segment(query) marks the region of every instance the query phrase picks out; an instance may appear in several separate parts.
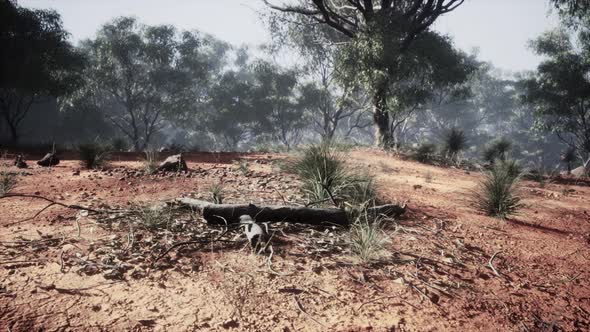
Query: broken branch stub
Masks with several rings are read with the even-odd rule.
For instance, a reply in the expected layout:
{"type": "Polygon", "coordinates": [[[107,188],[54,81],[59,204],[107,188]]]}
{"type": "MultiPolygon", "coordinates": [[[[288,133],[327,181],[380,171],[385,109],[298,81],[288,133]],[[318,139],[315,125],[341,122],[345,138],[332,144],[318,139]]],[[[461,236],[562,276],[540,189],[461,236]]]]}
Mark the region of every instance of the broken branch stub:
{"type": "MultiPolygon", "coordinates": [[[[188,198],[180,198],[176,200],[181,204],[192,207],[201,211],[204,219],[210,224],[222,225],[226,223],[238,223],[240,215],[250,215],[258,222],[285,222],[300,223],[314,225],[328,224],[345,225],[349,223],[345,210],[334,208],[317,208],[286,206],[257,206],[253,204],[215,204],[205,201],[188,198]]],[[[400,205],[388,204],[367,209],[368,213],[374,215],[385,215],[389,217],[399,216],[405,212],[405,205],[400,205]]]]}

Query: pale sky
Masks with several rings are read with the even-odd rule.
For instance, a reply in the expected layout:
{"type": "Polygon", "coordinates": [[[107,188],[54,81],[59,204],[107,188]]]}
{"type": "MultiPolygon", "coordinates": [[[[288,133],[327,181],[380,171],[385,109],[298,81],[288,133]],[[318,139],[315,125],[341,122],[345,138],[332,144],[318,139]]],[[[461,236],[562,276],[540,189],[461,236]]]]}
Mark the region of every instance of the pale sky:
{"type": "MultiPolygon", "coordinates": [[[[235,45],[246,44],[253,46],[268,41],[269,35],[258,17],[256,10],[266,10],[261,0],[75,0],[17,0],[21,6],[36,8],[53,8],[61,14],[65,27],[72,35],[74,41],[93,37],[101,25],[117,16],[135,16],[142,22],[148,24],[171,24],[183,30],[191,30],[195,29],[206,32],[235,45]]],[[[535,68],[540,60],[527,48],[527,42],[544,31],[555,26],[557,21],[554,13],[549,16],[550,10],[549,0],[466,0],[466,3],[437,22],[435,28],[454,37],[456,46],[467,51],[478,47],[481,60],[491,61],[496,67],[512,71],[531,70],[535,68]]]]}

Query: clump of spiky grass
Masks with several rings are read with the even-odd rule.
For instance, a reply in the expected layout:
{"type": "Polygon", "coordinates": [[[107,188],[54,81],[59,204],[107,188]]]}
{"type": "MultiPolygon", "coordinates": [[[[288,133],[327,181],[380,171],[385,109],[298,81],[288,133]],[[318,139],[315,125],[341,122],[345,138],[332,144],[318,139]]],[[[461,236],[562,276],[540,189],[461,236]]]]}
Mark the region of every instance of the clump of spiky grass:
{"type": "Polygon", "coordinates": [[[383,229],[383,222],[379,219],[371,219],[371,218],[366,211],[357,218],[351,226],[349,236],[349,243],[352,253],[359,257],[362,262],[368,263],[381,257],[389,240],[383,229]]]}
{"type": "Polygon", "coordinates": [[[494,141],[489,145],[485,148],[482,156],[484,160],[492,164],[497,160],[504,161],[508,158],[508,153],[512,148],[512,144],[507,138],[501,138],[494,141]]]}
{"type": "Polygon", "coordinates": [[[431,162],[435,155],[436,147],[436,145],[431,143],[422,143],[416,150],[413,155],[414,159],[420,162],[425,163],[431,162]]]}
{"type": "Polygon", "coordinates": [[[106,146],[96,143],[86,143],[78,146],[79,156],[83,166],[88,169],[94,169],[103,167],[107,166],[109,159],[110,161],[111,154],[110,149],[106,146]]]}
{"type": "Polygon", "coordinates": [[[444,145],[443,150],[447,157],[453,162],[457,162],[460,152],[465,149],[467,141],[466,137],[463,131],[457,128],[453,127],[444,137],[444,145]]]}
{"type": "Polygon", "coordinates": [[[286,166],[286,170],[292,172],[298,176],[302,183],[301,189],[311,203],[317,204],[326,203],[332,203],[338,206],[346,204],[356,205],[369,201],[374,201],[375,195],[374,180],[368,175],[357,174],[348,168],[338,152],[333,149],[331,145],[327,144],[313,145],[304,149],[302,154],[289,162],[286,166]]]}
{"type": "Polygon", "coordinates": [[[249,170],[249,165],[248,161],[244,160],[238,160],[240,161],[236,161],[237,169],[244,175],[248,174],[249,170]]]}
{"type": "Polygon", "coordinates": [[[0,171],[0,197],[1,197],[9,193],[16,185],[18,181],[16,172],[14,173],[6,171],[0,171]]]}
{"type": "Polygon", "coordinates": [[[148,150],[150,151],[145,151],[145,156],[143,160],[142,161],[144,171],[148,174],[152,174],[156,172],[158,168],[159,165],[158,160],[158,152],[153,150],[148,150]]]}
{"type": "Polygon", "coordinates": [[[216,204],[221,204],[223,203],[224,195],[224,187],[222,183],[215,183],[210,186],[207,189],[210,194],[212,202],[216,204]]]}
{"type": "Polygon", "coordinates": [[[522,206],[520,199],[516,194],[517,186],[520,176],[520,171],[516,169],[515,163],[502,163],[496,165],[487,173],[482,181],[478,190],[474,193],[476,206],[479,210],[487,215],[505,219],[509,216],[515,214],[522,206]]]}
{"type": "Polygon", "coordinates": [[[168,208],[160,206],[154,205],[152,206],[144,206],[138,207],[135,211],[136,216],[138,217],[140,224],[144,227],[148,229],[160,229],[167,228],[171,220],[172,216],[168,208]]]}

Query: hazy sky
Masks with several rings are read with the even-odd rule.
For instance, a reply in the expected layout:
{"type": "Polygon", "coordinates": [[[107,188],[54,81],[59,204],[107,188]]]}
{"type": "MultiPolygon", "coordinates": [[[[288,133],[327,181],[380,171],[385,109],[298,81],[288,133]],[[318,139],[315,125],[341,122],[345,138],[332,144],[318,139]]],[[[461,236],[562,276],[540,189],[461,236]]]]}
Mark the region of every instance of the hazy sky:
{"type": "MultiPolygon", "coordinates": [[[[267,41],[269,37],[256,12],[265,8],[261,0],[74,0],[18,0],[19,4],[26,7],[43,8],[52,8],[61,13],[65,28],[72,34],[74,41],[92,37],[101,25],[116,16],[129,15],[136,16],[143,22],[149,24],[171,24],[183,29],[197,29],[214,35],[233,44],[246,44],[255,45],[267,41]]],[[[454,37],[456,45],[462,49],[469,50],[475,47],[479,48],[481,59],[491,61],[499,68],[515,71],[535,68],[539,60],[527,47],[527,41],[555,25],[557,21],[554,14],[549,17],[550,9],[549,0],[466,0],[465,4],[438,21],[435,28],[454,37]]],[[[276,3],[281,0],[272,0],[276,3]]]]}

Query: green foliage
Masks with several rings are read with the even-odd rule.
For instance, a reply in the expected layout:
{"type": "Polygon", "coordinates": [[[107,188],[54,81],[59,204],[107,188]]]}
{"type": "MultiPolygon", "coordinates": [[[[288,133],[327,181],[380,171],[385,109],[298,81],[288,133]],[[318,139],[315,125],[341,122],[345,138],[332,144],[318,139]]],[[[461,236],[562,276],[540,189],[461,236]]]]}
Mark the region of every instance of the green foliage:
{"type": "Polygon", "coordinates": [[[116,138],[112,139],[111,144],[110,143],[112,151],[117,152],[123,152],[128,150],[129,148],[129,146],[127,140],[119,137],[120,138],[116,138]]]}
{"type": "Polygon", "coordinates": [[[301,155],[292,160],[287,166],[287,170],[297,175],[302,182],[302,190],[305,194],[310,202],[318,204],[330,202],[340,206],[346,203],[355,206],[366,204],[370,204],[374,202],[376,193],[373,179],[369,176],[356,174],[348,168],[338,153],[328,144],[321,145],[313,145],[304,149],[301,155]]]}
{"type": "Polygon", "coordinates": [[[520,199],[515,193],[517,184],[519,180],[519,171],[515,169],[515,164],[509,163],[497,163],[491,170],[486,173],[484,178],[480,184],[479,190],[474,193],[476,206],[479,210],[487,215],[504,219],[511,215],[515,214],[522,206],[520,199]]]}
{"type": "Polygon", "coordinates": [[[149,150],[144,152],[145,156],[143,160],[142,161],[144,171],[148,174],[152,174],[156,172],[159,166],[158,157],[158,152],[153,150],[149,150]]]}
{"type": "Polygon", "coordinates": [[[349,234],[349,242],[352,252],[360,258],[363,263],[368,263],[381,257],[389,240],[384,231],[382,222],[378,219],[372,220],[365,212],[355,220],[350,229],[349,234]]]}
{"type": "Polygon", "coordinates": [[[12,172],[4,171],[0,171],[0,197],[1,197],[9,193],[16,185],[18,181],[17,174],[12,172]]]}
{"type": "Polygon", "coordinates": [[[507,157],[508,153],[512,147],[512,143],[506,138],[501,138],[494,141],[485,148],[483,153],[482,158],[486,161],[493,164],[496,160],[505,161],[507,157]]]}
{"type": "Polygon", "coordinates": [[[224,187],[223,185],[220,181],[219,183],[215,183],[210,186],[207,188],[211,196],[211,199],[213,203],[218,204],[223,204],[224,196],[224,187]]]}
{"type": "Polygon", "coordinates": [[[431,143],[422,143],[416,150],[414,153],[414,159],[420,162],[425,163],[431,162],[433,158],[435,155],[436,149],[436,145],[431,143]]]}
{"type": "Polygon", "coordinates": [[[0,114],[8,127],[13,141],[17,141],[20,134],[18,130],[33,104],[44,100],[49,96],[60,96],[71,92],[79,86],[81,81],[80,74],[84,66],[84,59],[69,42],[69,35],[63,28],[61,19],[57,11],[49,10],[30,9],[18,6],[15,1],[0,1],[0,72],[0,114]]]}
{"type": "Polygon", "coordinates": [[[463,131],[457,128],[453,127],[445,136],[444,141],[445,145],[444,146],[444,150],[446,154],[451,160],[456,161],[460,152],[465,149],[467,141],[465,134],[463,131]]]}
{"type": "Polygon", "coordinates": [[[83,166],[88,169],[94,169],[98,168],[105,167],[110,159],[111,156],[110,147],[105,146],[98,143],[86,143],[78,146],[79,156],[83,166]]]}
{"type": "Polygon", "coordinates": [[[531,46],[538,55],[545,59],[539,65],[535,74],[522,80],[525,91],[523,99],[526,103],[534,107],[537,118],[537,128],[550,132],[556,133],[560,139],[570,146],[574,146],[579,152],[584,152],[590,157],[590,104],[588,100],[590,96],[590,82],[587,74],[590,70],[590,25],[586,23],[577,30],[571,30],[563,26],[555,30],[545,33],[532,42],[531,46]]]}

